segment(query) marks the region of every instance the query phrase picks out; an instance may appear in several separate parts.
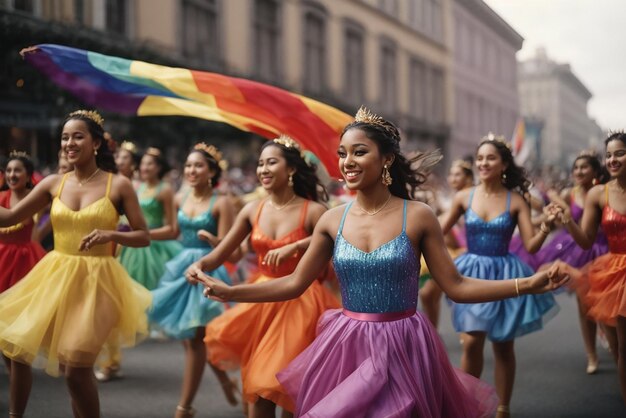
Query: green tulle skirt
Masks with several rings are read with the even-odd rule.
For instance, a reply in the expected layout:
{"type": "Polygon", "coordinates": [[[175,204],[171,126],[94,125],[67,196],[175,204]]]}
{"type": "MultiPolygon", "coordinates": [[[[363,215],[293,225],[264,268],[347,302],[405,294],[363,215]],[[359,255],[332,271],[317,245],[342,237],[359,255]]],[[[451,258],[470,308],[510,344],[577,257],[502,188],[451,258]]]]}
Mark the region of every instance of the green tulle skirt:
{"type": "Polygon", "coordinates": [[[149,290],[153,290],[157,287],[160,277],[163,275],[166,263],[179,253],[184,248],[180,242],[172,240],[166,240],[164,241],[152,241],[148,247],[135,248],[127,247],[123,247],[120,255],[119,260],[132,278],[149,290]]]}

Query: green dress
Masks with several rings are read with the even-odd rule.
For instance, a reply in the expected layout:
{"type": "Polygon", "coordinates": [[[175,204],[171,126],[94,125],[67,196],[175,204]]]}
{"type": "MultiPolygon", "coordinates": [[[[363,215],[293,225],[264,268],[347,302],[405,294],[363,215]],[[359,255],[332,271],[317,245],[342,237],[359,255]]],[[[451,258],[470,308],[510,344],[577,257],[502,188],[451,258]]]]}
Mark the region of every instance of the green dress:
{"type": "MultiPolygon", "coordinates": [[[[165,263],[171,259],[181,251],[183,247],[181,243],[175,240],[152,240],[149,246],[139,248],[123,247],[120,256],[120,262],[134,280],[141,284],[149,290],[154,290],[157,286],[160,278],[163,274],[165,269],[165,263]]],[[[146,188],[144,182],[140,185],[137,191],[139,203],[147,223],[149,229],[155,229],[163,226],[164,209],[162,204],[156,198],[165,184],[162,181],[149,196],[146,192],[146,188]]]]}

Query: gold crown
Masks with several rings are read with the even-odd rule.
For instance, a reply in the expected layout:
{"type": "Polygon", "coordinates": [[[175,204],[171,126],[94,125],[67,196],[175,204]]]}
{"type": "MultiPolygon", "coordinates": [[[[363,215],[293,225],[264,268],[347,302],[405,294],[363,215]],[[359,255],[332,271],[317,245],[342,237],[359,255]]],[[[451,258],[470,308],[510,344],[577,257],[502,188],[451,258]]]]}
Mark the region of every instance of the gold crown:
{"type": "Polygon", "coordinates": [[[282,145],[287,148],[293,148],[301,152],[301,148],[299,144],[292,138],[284,134],[282,134],[277,138],[273,139],[273,142],[282,145]]]}
{"type": "Polygon", "coordinates": [[[472,164],[468,161],[462,159],[458,159],[454,161],[453,161],[451,165],[452,166],[458,166],[464,169],[472,171],[471,170],[473,169],[472,164]]]}
{"type": "Polygon", "coordinates": [[[157,148],[153,147],[148,147],[145,152],[146,155],[149,155],[158,158],[160,158],[162,155],[161,151],[157,148]]]}
{"type": "Polygon", "coordinates": [[[70,117],[75,116],[82,116],[87,118],[90,119],[97,124],[102,128],[104,128],[103,123],[104,125],[104,120],[100,114],[96,111],[82,110],[76,110],[78,111],[71,112],[69,115],[70,117]]]}
{"type": "Polygon", "coordinates": [[[598,156],[598,154],[596,150],[591,149],[581,150],[577,157],[588,157],[597,158],[598,156]]]}
{"type": "Polygon", "coordinates": [[[397,132],[390,123],[380,116],[372,112],[364,106],[362,105],[357,112],[355,116],[355,122],[365,123],[371,125],[379,126],[384,129],[399,141],[400,139],[397,132]]]}
{"type": "Polygon", "coordinates": [[[135,154],[137,153],[137,149],[136,145],[133,142],[126,140],[121,143],[120,148],[121,149],[128,151],[133,154],[135,154]]]}
{"type": "Polygon", "coordinates": [[[501,135],[495,135],[494,133],[490,132],[488,134],[481,139],[479,145],[480,145],[486,142],[497,142],[501,143],[506,146],[510,151],[511,149],[511,145],[510,143],[506,141],[505,137],[501,135]]]}
{"type": "Polygon", "coordinates": [[[205,152],[209,155],[216,161],[218,165],[222,170],[226,170],[228,167],[228,162],[224,160],[222,154],[216,147],[212,145],[208,145],[204,142],[200,142],[194,146],[194,150],[201,150],[205,152]]]}
{"type": "Polygon", "coordinates": [[[9,158],[17,158],[19,157],[30,158],[28,154],[26,152],[14,150],[9,153],[9,158]]]}

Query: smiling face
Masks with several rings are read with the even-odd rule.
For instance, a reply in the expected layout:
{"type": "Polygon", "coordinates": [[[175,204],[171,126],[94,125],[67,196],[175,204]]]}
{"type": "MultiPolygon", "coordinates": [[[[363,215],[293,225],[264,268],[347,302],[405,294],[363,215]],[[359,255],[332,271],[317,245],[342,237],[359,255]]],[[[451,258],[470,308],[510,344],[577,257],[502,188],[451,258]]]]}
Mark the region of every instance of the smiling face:
{"type": "Polygon", "coordinates": [[[281,149],[277,146],[272,145],[264,147],[258,160],[256,173],[260,183],[266,191],[276,191],[288,186],[289,175],[293,174],[294,170],[288,166],[287,161],[284,156],[281,149]]]}
{"type": "Polygon", "coordinates": [[[506,169],[507,167],[504,163],[500,154],[495,146],[486,142],[478,148],[476,155],[476,161],[475,163],[478,170],[479,177],[482,182],[501,178],[502,174],[506,169]]]}
{"type": "Polygon", "coordinates": [[[78,119],[70,119],[65,124],[63,128],[61,142],[61,147],[68,161],[72,165],[83,165],[95,159],[95,151],[100,145],[100,141],[94,138],[91,134],[86,123],[78,119]]]}
{"type": "Polygon", "coordinates": [[[457,191],[461,190],[466,187],[469,182],[468,177],[462,167],[458,165],[454,165],[450,168],[447,180],[448,184],[453,190],[457,191]]]}
{"type": "Polygon", "coordinates": [[[147,182],[152,182],[158,180],[158,176],[160,167],[155,158],[155,157],[147,154],[142,157],[140,165],[140,176],[142,181],[147,182]]]}
{"type": "Polygon", "coordinates": [[[353,128],[348,130],[342,137],[338,151],[339,161],[339,168],[348,188],[352,190],[359,190],[381,181],[381,177],[384,165],[386,164],[390,165],[394,158],[381,155],[377,143],[366,136],[365,132],[357,128],[353,128]]]}
{"type": "Polygon", "coordinates": [[[129,151],[124,149],[120,149],[115,156],[115,163],[119,172],[123,174],[127,176],[131,176],[135,168],[135,164],[133,156],[129,151]]]}
{"type": "Polygon", "coordinates": [[[605,162],[607,170],[608,170],[612,178],[623,178],[626,174],[626,144],[618,139],[613,139],[606,146],[605,162]]]}
{"type": "Polygon", "coordinates": [[[191,152],[188,156],[184,168],[184,175],[186,180],[191,187],[197,187],[207,185],[209,184],[210,180],[215,174],[213,170],[211,170],[207,159],[199,152],[191,152]]]}
{"type": "Polygon", "coordinates": [[[20,191],[25,189],[29,180],[30,176],[23,162],[18,159],[14,159],[9,161],[6,168],[5,177],[6,182],[12,191],[20,191]]]}
{"type": "Polygon", "coordinates": [[[572,171],[572,175],[575,183],[578,186],[591,186],[594,178],[597,174],[594,170],[592,166],[587,158],[578,158],[574,163],[572,171]]]}

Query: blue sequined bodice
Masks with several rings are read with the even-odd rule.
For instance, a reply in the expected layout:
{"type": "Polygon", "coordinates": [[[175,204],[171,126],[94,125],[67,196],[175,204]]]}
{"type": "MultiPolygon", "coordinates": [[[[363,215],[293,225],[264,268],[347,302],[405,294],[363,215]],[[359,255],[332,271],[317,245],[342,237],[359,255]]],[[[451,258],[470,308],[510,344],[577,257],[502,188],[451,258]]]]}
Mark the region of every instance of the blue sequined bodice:
{"type": "Polygon", "coordinates": [[[474,190],[471,190],[468,207],[465,213],[465,225],[467,237],[467,243],[468,253],[490,256],[502,256],[507,255],[510,241],[516,224],[510,213],[510,205],[511,193],[508,191],[506,208],[504,212],[495,218],[487,222],[478,216],[471,208],[474,190]]]}
{"type": "Polygon", "coordinates": [[[346,206],[338,231],[334,249],[333,264],[341,286],[342,301],[345,308],[354,312],[373,313],[398,312],[416,308],[418,289],[419,261],[416,256],[409,238],[406,233],[406,200],[404,203],[402,232],[393,239],[368,253],[361,250],[348,242],[342,235],[343,225],[351,203],[346,206]]]}
{"type": "Polygon", "coordinates": [[[182,243],[185,247],[192,248],[209,248],[211,247],[209,243],[198,238],[197,233],[199,230],[203,229],[217,236],[217,222],[212,213],[213,206],[216,199],[215,194],[211,199],[208,210],[192,218],[188,217],[182,210],[182,205],[178,212],[177,217],[181,233],[182,243]]]}

